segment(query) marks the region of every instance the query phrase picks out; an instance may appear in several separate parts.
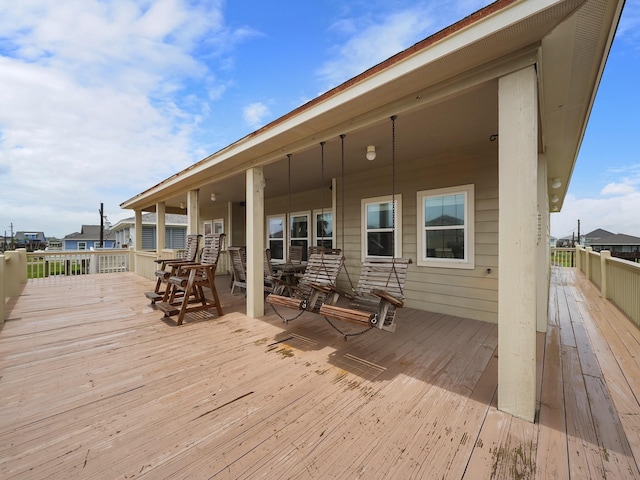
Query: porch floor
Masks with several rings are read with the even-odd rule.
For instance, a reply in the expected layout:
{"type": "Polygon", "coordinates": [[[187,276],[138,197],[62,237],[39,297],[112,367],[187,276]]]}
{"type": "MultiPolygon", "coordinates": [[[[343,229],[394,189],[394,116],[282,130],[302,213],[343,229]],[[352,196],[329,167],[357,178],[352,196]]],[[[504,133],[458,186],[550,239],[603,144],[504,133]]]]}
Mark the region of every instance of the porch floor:
{"type": "Polygon", "coordinates": [[[286,326],[271,310],[262,320],[245,317],[243,294],[230,296],[227,277],[218,277],[225,316],[219,319],[207,313],[191,314],[181,328],[163,318],[142,294],[154,284],[132,273],[83,276],[45,283],[28,283],[0,332],[0,476],[7,479],[76,478],[368,478],[469,478],[640,478],[638,467],[640,456],[640,331],[573,269],[553,269],[548,335],[538,335],[539,416],[534,424],[497,411],[497,325],[405,308],[398,313],[396,334],[375,330],[345,341],[320,317],[308,314],[286,326]]]}

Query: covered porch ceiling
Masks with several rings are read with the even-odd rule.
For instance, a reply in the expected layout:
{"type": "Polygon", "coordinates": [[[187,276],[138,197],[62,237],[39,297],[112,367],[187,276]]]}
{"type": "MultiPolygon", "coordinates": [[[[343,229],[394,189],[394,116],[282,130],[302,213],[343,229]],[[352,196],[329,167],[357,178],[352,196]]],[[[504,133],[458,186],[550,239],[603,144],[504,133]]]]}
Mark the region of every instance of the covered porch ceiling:
{"type": "Polygon", "coordinates": [[[427,161],[437,155],[486,146],[498,131],[498,99],[497,78],[529,65],[536,65],[538,73],[540,134],[539,151],[547,156],[549,179],[559,177],[563,185],[552,193],[559,195],[561,204],[564,198],[623,2],[609,2],[605,0],[578,0],[537,2],[500,0],[391,58],[123,203],[122,208],[154,211],[157,202],[165,202],[168,212],[180,213],[179,203],[185,202],[188,190],[200,189],[200,202],[209,201],[210,193],[216,193],[217,201],[243,201],[245,197],[245,171],[252,167],[264,167],[267,197],[285,195],[288,189],[287,154],[292,154],[291,192],[318,188],[321,159],[320,141],[326,142],[324,177],[328,185],[332,177],[341,177],[340,134],[345,134],[345,170],[347,174],[370,168],[365,156],[367,145],[376,145],[376,167],[391,161],[391,115],[396,115],[396,158],[398,162],[422,158],[427,161]]]}

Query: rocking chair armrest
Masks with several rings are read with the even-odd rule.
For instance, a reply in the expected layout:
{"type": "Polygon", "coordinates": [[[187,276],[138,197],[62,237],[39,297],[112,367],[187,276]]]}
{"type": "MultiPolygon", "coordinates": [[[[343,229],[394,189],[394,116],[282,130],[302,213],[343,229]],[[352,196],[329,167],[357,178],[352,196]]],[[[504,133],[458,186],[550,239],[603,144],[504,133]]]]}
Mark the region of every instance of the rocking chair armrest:
{"type": "Polygon", "coordinates": [[[397,308],[401,308],[404,304],[404,300],[393,295],[383,290],[375,289],[370,292],[374,295],[388,302],[397,308]]]}

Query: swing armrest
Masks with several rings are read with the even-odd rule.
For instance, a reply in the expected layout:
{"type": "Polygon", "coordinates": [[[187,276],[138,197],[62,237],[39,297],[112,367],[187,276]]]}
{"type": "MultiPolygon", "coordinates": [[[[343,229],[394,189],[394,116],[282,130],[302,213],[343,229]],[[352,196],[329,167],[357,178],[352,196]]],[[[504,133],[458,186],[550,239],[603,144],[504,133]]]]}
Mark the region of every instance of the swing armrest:
{"type": "Polygon", "coordinates": [[[327,293],[332,293],[336,294],[341,297],[347,298],[349,300],[353,300],[356,298],[354,295],[347,292],[336,287],[331,285],[323,286],[321,290],[327,293]]]}
{"type": "Polygon", "coordinates": [[[310,287],[323,293],[327,294],[334,290],[334,288],[330,285],[323,284],[319,284],[314,282],[309,283],[310,287]]]}
{"type": "Polygon", "coordinates": [[[375,289],[370,292],[374,295],[388,302],[394,306],[394,307],[399,308],[403,307],[404,303],[403,299],[394,296],[387,292],[379,289],[375,289]]]}

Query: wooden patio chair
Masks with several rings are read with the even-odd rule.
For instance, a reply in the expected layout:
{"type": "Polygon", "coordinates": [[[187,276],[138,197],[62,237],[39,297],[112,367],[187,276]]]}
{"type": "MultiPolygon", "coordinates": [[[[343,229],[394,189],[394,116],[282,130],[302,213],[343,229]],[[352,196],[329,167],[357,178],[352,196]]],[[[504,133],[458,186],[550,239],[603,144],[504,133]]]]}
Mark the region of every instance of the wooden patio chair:
{"type": "Polygon", "coordinates": [[[407,258],[370,258],[364,262],[358,283],[352,294],[347,293],[334,288],[322,288],[326,295],[326,301],[319,307],[319,313],[329,319],[334,319],[369,327],[374,326],[392,332],[396,329],[395,318],[396,310],[404,306],[404,286],[406,281],[408,266],[412,261],[407,258]],[[348,308],[337,306],[337,302],[340,297],[349,298],[351,306],[348,308]]]}
{"type": "Polygon", "coordinates": [[[185,249],[181,256],[171,259],[161,259],[155,260],[159,268],[155,271],[156,281],[156,285],[154,291],[150,292],[145,292],[145,295],[154,305],[157,300],[165,301],[168,296],[169,289],[167,285],[168,280],[171,275],[176,269],[178,265],[186,263],[195,263],[199,250],[201,235],[197,234],[191,234],[186,237],[185,249]]]}
{"type": "Polygon", "coordinates": [[[213,234],[205,236],[205,245],[202,252],[200,262],[192,264],[185,264],[178,266],[176,273],[168,279],[171,286],[171,292],[167,301],[158,303],[157,307],[165,313],[165,317],[178,316],[176,325],[182,325],[186,313],[216,308],[219,318],[223,314],[215,284],[215,274],[225,234],[213,234]],[[208,288],[210,292],[210,297],[205,296],[204,288],[208,288]]]}
{"type": "Polygon", "coordinates": [[[286,283],[282,281],[282,271],[278,272],[275,271],[271,262],[271,258],[270,249],[266,249],[264,256],[264,290],[265,294],[272,294],[281,295],[287,289],[290,297],[292,292],[291,292],[290,288],[286,283]]]}
{"type": "MultiPolygon", "coordinates": [[[[312,254],[309,258],[307,265],[303,274],[295,285],[289,283],[292,293],[289,297],[272,293],[267,296],[266,301],[273,306],[280,306],[295,310],[317,312],[321,303],[323,302],[327,292],[333,291],[329,288],[325,291],[317,287],[331,287],[335,286],[337,276],[342,268],[344,261],[344,257],[339,249],[338,253],[328,254],[312,254]]],[[[284,283],[285,279],[280,279],[278,283],[284,283]]]]}
{"type": "Polygon", "coordinates": [[[229,247],[227,249],[232,269],[233,276],[231,288],[231,294],[233,294],[236,287],[244,289],[246,292],[246,247],[229,247]]]}
{"type": "Polygon", "coordinates": [[[296,264],[301,264],[303,260],[304,247],[299,245],[289,245],[289,254],[288,258],[287,263],[296,264]]]}

